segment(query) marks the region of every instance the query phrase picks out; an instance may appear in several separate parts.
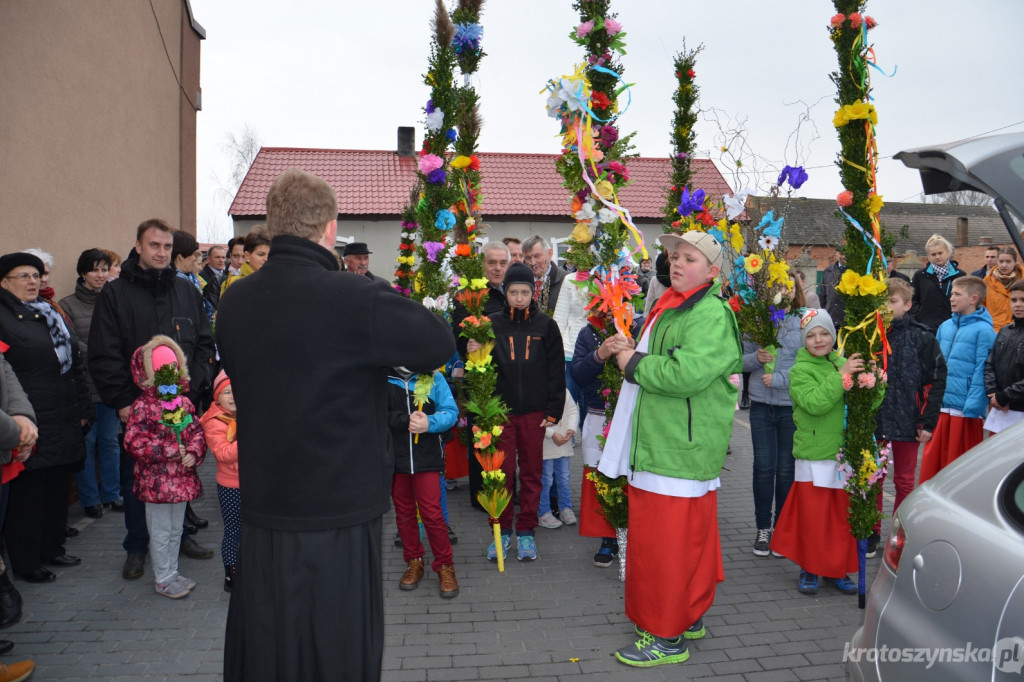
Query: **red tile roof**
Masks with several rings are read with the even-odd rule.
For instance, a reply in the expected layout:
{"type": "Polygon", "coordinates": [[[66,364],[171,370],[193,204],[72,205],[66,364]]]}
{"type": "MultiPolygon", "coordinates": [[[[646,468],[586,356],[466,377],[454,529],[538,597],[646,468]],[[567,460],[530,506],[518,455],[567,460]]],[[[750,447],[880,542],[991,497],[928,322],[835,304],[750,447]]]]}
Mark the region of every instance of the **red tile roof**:
{"type": "MultiPolygon", "coordinates": [[[[415,182],[415,158],[398,156],[394,151],[261,148],[240,187],[229,210],[230,215],[238,217],[264,217],[266,195],[273,180],[286,169],[299,168],[324,178],[338,193],[340,215],[361,215],[398,216],[415,182]]],[[[555,168],[556,154],[484,153],[478,155],[481,161],[483,205],[484,216],[535,217],[549,216],[564,219],[568,211],[568,195],[555,168]]],[[[620,200],[636,220],[660,220],[664,205],[664,194],[669,184],[671,169],[668,158],[632,158],[627,163],[633,183],[620,192],[620,200]]],[[[725,179],[709,159],[694,159],[692,164],[694,185],[704,188],[713,201],[732,191],[725,179]]]]}

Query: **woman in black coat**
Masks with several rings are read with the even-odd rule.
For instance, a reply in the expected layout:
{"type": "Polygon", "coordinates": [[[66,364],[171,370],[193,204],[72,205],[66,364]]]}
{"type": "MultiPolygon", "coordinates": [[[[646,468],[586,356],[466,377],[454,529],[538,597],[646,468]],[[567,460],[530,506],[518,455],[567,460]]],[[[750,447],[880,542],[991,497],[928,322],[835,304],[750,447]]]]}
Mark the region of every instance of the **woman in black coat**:
{"type": "Polygon", "coordinates": [[[57,577],[43,565],[70,566],[80,564],[80,559],[65,554],[64,545],[71,477],[72,473],[81,467],[85,452],[83,430],[93,417],[80,354],[69,326],[54,306],[38,298],[43,262],[31,254],[13,253],[0,257],[0,338],[6,347],[5,356],[35,409],[39,435],[34,451],[24,463],[25,469],[11,484],[5,533],[13,571],[29,582],[50,582],[57,577]]]}
{"type": "Polygon", "coordinates": [[[919,322],[924,325],[934,334],[943,321],[950,319],[952,314],[949,300],[954,280],[967,275],[959,269],[957,261],[952,260],[953,248],[949,241],[935,233],[926,243],[926,252],[930,262],[926,267],[918,270],[912,277],[913,297],[910,315],[919,322]]]}

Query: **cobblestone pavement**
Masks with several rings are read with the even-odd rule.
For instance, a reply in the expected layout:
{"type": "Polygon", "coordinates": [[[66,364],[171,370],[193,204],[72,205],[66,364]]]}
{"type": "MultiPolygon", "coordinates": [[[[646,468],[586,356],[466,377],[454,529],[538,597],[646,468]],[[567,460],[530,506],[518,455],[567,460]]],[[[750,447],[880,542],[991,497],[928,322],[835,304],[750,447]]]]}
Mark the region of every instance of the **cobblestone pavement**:
{"type": "MultiPolygon", "coordinates": [[[[705,618],[709,636],[691,644],[688,663],[638,671],[617,663],[611,652],[635,639],[623,611],[623,589],[614,568],[600,569],[591,563],[599,541],[578,536],[575,527],[537,529],[538,561],[519,563],[511,551],[503,574],[483,556],[490,539],[486,516],[470,507],[466,485],[449,493],[450,521],[460,535],[454,558],[461,591],[457,599],[441,600],[433,573],[429,571],[417,591],[399,591],[398,580],[405,568],[400,548],[394,546],[393,514],[384,518],[385,622],[384,681],[508,679],[667,680],[702,679],[758,681],[844,679],[842,649],[864,618],[855,599],[823,584],[817,597],[796,592],[797,567],[787,559],[754,557],[750,550],[755,532],[750,484],[752,456],[746,412],[737,412],[730,455],[726,461],[718,511],[726,578],[705,618]]],[[[154,593],[150,565],[144,578],[130,582],[121,579],[123,524],[120,514],[110,513],[96,520],[83,517],[77,504],[72,511],[72,523],[82,534],[68,541],[67,552],[83,558],[82,566],[58,570],[57,582],[35,586],[16,579],[25,601],[23,621],[0,634],[17,645],[7,661],[31,656],[38,666],[32,680],[217,680],[220,676],[228,594],[222,591],[222,566],[219,559],[220,523],[212,458],[202,467],[207,494],[193,506],[211,523],[195,539],[219,550],[213,560],[199,561],[182,558],[180,570],[199,584],[187,599],[172,601],[154,593]]],[[[578,449],[573,461],[574,505],[577,509],[582,461],[578,449]]],[[[868,560],[869,586],[881,559],[868,560]]]]}

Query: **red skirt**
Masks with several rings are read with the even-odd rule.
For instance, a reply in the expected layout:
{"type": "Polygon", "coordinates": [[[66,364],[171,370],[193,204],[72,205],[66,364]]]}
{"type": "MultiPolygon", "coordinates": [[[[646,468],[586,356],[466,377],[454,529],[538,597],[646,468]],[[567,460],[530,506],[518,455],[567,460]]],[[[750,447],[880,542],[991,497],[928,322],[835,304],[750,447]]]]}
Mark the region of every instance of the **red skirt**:
{"type": "Polygon", "coordinates": [[[810,481],[793,483],[777,522],[771,543],[771,549],[792,560],[807,572],[826,577],[837,578],[858,571],[857,545],[849,527],[848,517],[849,495],[844,489],[816,487],[810,481]]]}
{"type": "Polygon", "coordinates": [[[448,480],[456,479],[465,477],[469,475],[469,464],[468,457],[475,455],[468,453],[466,445],[461,442],[461,429],[455,428],[455,438],[444,446],[446,450],[445,457],[445,475],[448,480]]]}
{"type": "Polygon", "coordinates": [[[724,574],[717,517],[717,495],[714,491],[698,498],[684,498],[661,495],[630,487],[629,492],[629,521],[626,557],[625,610],[627,617],[638,626],[659,637],[672,638],[677,637],[704,615],[713,603],[717,583],[724,581],[724,574]]]}
{"type": "Polygon", "coordinates": [[[983,440],[983,429],[984,419],[960,417],[941,412],[932,438],[924,447],[919,480],[919,484],[926,482],[953,461],[983,440]]]}
{"type": "Polygon", "coordinates": [[[615,537],[615,531],[602,515],[594,483],[587,478],[587,474],[595,469],[584,466],[582,478],[580,512],[578,517],[579,529],[579,535],[585,537],[615,537]]]}

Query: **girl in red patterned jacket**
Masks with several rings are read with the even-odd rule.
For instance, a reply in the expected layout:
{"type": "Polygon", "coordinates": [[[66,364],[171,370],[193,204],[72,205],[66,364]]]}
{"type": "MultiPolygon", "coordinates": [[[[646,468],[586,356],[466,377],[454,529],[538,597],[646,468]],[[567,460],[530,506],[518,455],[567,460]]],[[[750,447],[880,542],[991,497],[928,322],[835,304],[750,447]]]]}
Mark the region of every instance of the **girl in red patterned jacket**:
{"type": "Polygon", "coordinates": [[[202,486],[196,470],[205,456],[206,444],[203,429],[194,418],[194,407],[187,397],[189,377],[183,351],[170,337],[157,335],[134,352],[130,366],[133,378],[143,392],[132,404],[126,427],[125,448],[135,461],[135,494],[146,506],[146,520],[150,538],[149,549],[155,575],[157,593],[175,599],[187,596],[196,583],[179,574],[177,563],[186,503],[202,495],[202,486]]]}

